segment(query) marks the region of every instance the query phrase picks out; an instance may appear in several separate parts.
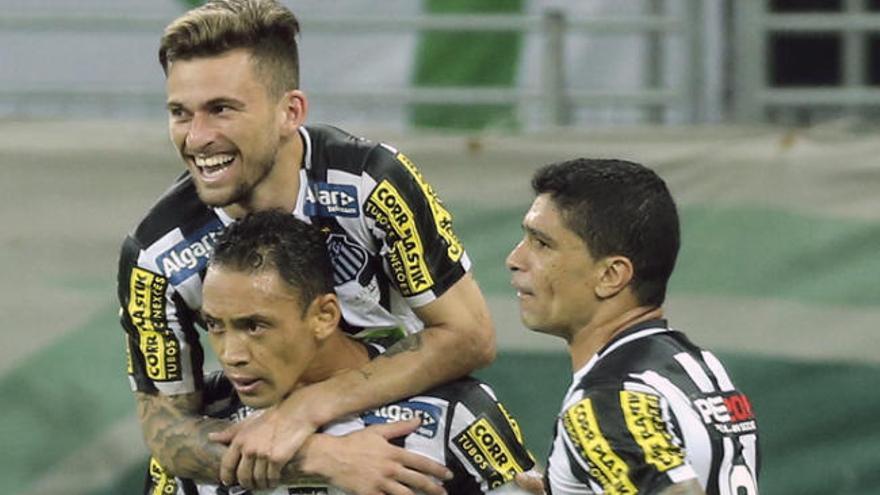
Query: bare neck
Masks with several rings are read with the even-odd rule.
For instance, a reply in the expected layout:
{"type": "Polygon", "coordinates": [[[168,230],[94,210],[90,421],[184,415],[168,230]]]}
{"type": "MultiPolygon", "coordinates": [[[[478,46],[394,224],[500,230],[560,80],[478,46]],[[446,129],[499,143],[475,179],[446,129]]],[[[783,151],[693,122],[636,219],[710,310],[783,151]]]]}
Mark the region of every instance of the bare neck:
{"type": "Polygon", "coordinates": [[[661,307],[653,306],[634,306],[624,310],[600,312],[592,319],[590,323],[574,334],[568,343],[572,361],[572,368],[575,372],[580,369],[603,347],[621,332],[641,322],[663,317],[663,311],[661,307]]]}
{"type": "Polygon", "coordinates": [[[325,340],[321,344],[309,367],[300,380],[299,387],[323,381],[337,374],[353,369],[358,369],[367,363],[370,359],[366,347],[360,342],[349,337],[340,330],[336,330],[325,340]]]}

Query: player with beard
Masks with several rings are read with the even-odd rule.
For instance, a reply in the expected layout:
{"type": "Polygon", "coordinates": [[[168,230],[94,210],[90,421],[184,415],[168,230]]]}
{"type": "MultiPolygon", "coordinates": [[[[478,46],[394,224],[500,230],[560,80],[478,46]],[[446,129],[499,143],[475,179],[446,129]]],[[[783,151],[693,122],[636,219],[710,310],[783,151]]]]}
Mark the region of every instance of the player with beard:
{"type": "MultiPolygon", "coordinates": [[[[395,148],[351,135],[335,127],[305,124],[309,101],[298,85],[297,20],[289,10],[274,0],[212,0],[169,23],[160,42],[159,57],[165,75],[170,136],[188,169],[153,206],[124,242],[120,258],[118,284],[122,326],[127,333],[129,375],[146,441],[154,457],[153,470],[189,478],[259,488],[277,485],[297,470],[294,457],[306,439],[321,426],[343,416],[418,393],[487,365],[494,357],[494,331],[484,299],[470,272],[470,260],[452,229],[452,217],[413,163],[395,148]],[[198,334],[202,279],[217,233],[248,212],[277,208],[319,226],[327,235],[327,246],[334,265],[334,283],[343,313],[342,329],[356,337],[396,336],[394,352],[316,384],[298,388],[284,400],[236,426],[202,417],[203,353],[198,334]]],[[[443,467],[390,445],[371,456],[358,487],[346,487],[357,493],[410,493],[409,487],[442,494],[429,475],[441,478],[449,472],[443,467]]],[[[377,435],[368,430],[351,436],[347,448],[334,450],[339,457],[355,452],[377,435]]]]}

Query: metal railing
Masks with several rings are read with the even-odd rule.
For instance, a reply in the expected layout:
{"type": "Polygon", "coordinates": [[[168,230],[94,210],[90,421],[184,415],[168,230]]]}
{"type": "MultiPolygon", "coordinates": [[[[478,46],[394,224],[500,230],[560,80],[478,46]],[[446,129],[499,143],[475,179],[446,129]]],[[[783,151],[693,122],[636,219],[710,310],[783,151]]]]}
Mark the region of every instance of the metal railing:
{"type": "Polygon", "coordinates": [[[768,110],[772,108],[804,108],[841,107],[852,113],[857,113],[865,107],[880,105],[880,88],[867,85],[865,46],[869,33],[880,33],[880,14],[867,12],[864,0],[844,0],[842,12],[800,13],[770,13],[768,0],[735,1],[737,29],[735,43],[736,57],[734,113],[737,120],[745,122],[762,121],[768,119],[768,110]],[[770,36],[775,33],[839,33],[842,38],[841,59],[842,63],[841,84],[837,86],[792,88],[772,87],[768,82],[770,36]]]}
{"type": "MultiPolygon", "coordinates": [[[[545,125],[562,126],[570,124],[571,108],[580,106],[617,105],[652,109],[650,120],[661,122],[665,111],[675,108],[686,115],[689,122],[701,121],[703,108],[702,0],[687,0],[681,16],[666,15],[666,0],[648,0],[650,7],[644,14],[622,17],[568,18],[558,11],[549,11],[541,15],[430,15],[406,17],[306,18],[303,23],[311,33],[320,32],[358,33],[433,30],[510,31],[541,34],[543,42],[540,88],[441,87],[366,88],[341,91],[309,89],[310,98],[359,103],[374,102],[449,104],[523,104],[540,101],[545,125]],[[565,40],[569,35],[629,35],[644,36],[646,41],[645,86],[635,90],[610,90],[600,91],[568,87],[566,83],[565,40]],[[663,45],[665,36],[681,36],[688,52],[686,67],[682,68],[682,84],[675,89],[663,86],[663,71],[667,70],[663,45]]],[[[95,13],[81,14],[25,14],[5,13],[0,18],[0,31],[15,32],[155,33],[157,37],[170,19],[160,17],[144,17],[128,18],[117,15],[95,13]]],[[[109,106],[126,101],[155,101],[160,107],[164,97],[161,88],[104,88],[72,89],[51,87],[38,89],[0,89],[0,102],[13,102],[26,107],[31,101],[43,104],[71,102],[109,106]]]]}

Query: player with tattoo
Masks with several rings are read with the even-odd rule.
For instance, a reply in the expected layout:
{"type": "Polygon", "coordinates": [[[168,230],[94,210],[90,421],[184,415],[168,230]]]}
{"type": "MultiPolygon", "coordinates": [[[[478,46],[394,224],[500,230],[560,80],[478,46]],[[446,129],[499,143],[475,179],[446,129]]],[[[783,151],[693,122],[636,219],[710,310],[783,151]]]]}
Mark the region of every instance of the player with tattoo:
{"type": "MultiPolygon", "coordinates": [[[[333,290],[333,272],[320,229],[279,210],[254,213],[231,225],[218,240],[204,280],[202,313],[210,344],[223,368],[223,373],[209,376],[204,389],[206,415],[236,421],[277,403],[298,387],[320,382],[347,370],[359,368],[372,359],[390,359],[390,353],[417,352],[420,339],[416,336],[407,347],[398,346],[385,351],[388,339],[355,339],[341,331],[339,301],[333,290]]],[[[435,387],[423,393],[342,418],[322,427],[321,431],[332,436],[363,430],[368,424],[390,436],[407,430],[398,421],[414,420],[418,428],[399,441],[402,446],[447,466],[454,475],[442,483],[448,492],[463,495],[489,493],[525,493],[510,482],[514,476],[532,468],[534,462],[523,445],[520,430],[488,386],[472,378],[463,378],[435,387]]],[[[314,479],[277,489],[274,493],[343,493],[334,486],[358,483],[353,470],[371,462],[369,458],[347,457],[345,451],[331,457],[332,448],[316,453],[315,441],[332,445],[336,438],[326,435],[313,435],[303,448],[312,455],[298,467],[314,479]]],[[[236,487],[222,487],[165,476],[156,468],[149,478],[145,493],[216,494],[235,492],[236,487]]],[[[376,443],[380,449],[385,445],[382,437],[376,443]]]]}
{"type": "MultiPolygon", "coordinates": [[[[392,146],[369,141],[326,125],[305,125],[309,99],[298,87],[297,18],[276,0],[212,0],[169,23],[160,41],[159,60],[165,73],[169,130],[186,170],[158,200],[125,240],[120,255],[118,288],[122,326],[127,334],[129,372],[147,445],[161,468],[184,478],[263,488],[282,482],[282,472],[314,431],[338,418],[407,397],[461,376],[491,362],[495,354],[494,331],[484,299],[472,276],[470,261],[452,226],[452,216],[411,160],[392,146]],[[250,212],[276,208],[319,226],[325,233],[345,332],[357,336],[393,335],[407,351],[367,362],[323,381],[298,388],[278,403],[236,425],[202,416],[203,352],[198,330],[204,272],[218,232],[250,212]]],[[[356,493],[408,493],[410,488],[443,494],[431,478],[442,476],[446,468],[399,449],[387,457],[382,475],[347,489],[356,493]]],[[[349,437],[348,450],[367,445],[362,437],[349,437]]]]}

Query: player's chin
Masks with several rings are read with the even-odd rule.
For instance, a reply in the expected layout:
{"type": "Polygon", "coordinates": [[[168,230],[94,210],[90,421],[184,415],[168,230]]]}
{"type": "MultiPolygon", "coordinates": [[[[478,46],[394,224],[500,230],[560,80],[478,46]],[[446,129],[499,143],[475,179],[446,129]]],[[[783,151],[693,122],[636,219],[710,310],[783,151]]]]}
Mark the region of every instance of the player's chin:
{"type": "Polygon", "coordinates": [[[236,202],[236,198],[233,192],[227,188],[216,188],[207,186],[200,183],[196,178],[196,186],[197,194],[201,202],[208,206],[215,207],[225,207],[236,202]]]}

